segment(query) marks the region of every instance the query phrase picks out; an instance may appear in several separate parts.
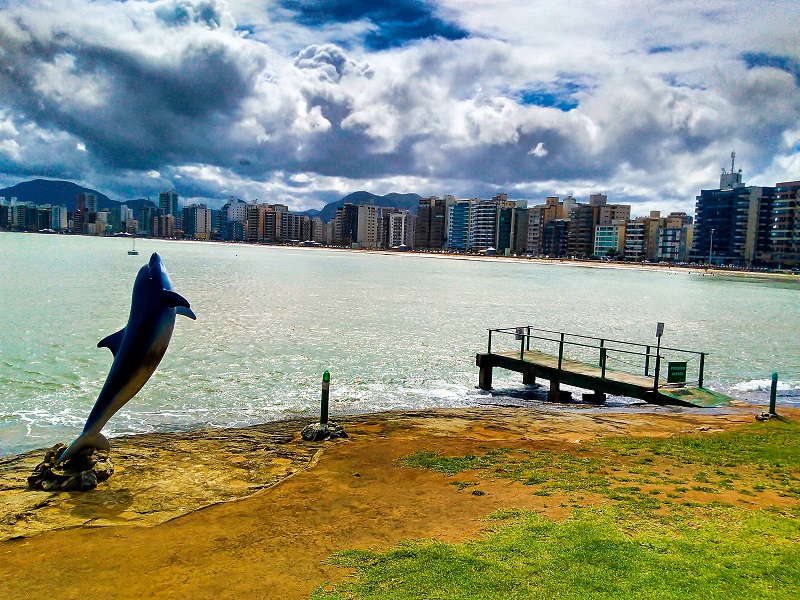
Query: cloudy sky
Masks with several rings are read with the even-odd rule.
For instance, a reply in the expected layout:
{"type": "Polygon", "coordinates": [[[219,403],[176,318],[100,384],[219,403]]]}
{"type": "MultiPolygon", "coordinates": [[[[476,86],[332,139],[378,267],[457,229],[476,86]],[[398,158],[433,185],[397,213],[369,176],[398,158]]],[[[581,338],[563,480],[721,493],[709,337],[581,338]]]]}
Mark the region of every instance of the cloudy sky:
{"type": "Polygon", "coordinates": [[[206,200],[218,207],[230,194],[248,200],[285,203],[295,210],[316,208],[355,190],[485,198],[499,192],[538,203],[547,195],[607,193],[611,201],[634,203],[634,215],[652,209],[693,211],[697,191],[715,187],[733,149],[748,185],[800,179],[800,12],[795,1],[595,0],[226,0],[64,0],[19,2],[0,0],[0,186],[38,177],[66,179],[98,189],[117,199],[147,197],[172,187],[184,198],[206,200]]]}

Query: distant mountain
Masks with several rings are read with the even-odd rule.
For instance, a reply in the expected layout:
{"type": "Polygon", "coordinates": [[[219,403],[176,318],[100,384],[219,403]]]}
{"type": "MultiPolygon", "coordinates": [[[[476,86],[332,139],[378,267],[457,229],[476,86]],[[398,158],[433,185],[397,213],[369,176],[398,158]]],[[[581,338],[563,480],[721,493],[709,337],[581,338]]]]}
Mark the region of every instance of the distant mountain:
{"type": "Polygon", "coordinates": [[[364,204],[371,204],[377,206],[394,207],[409,210],[416,214],[419,200],[423,197],[417,194],[411,193],[402,194],[398,193],[390,193],[384,196],[376,195],[366,191],[358,191],[350,194],[339,200],[327,204],[320,210],[310,210],[299,214],[307,215],[313,217],[320,217],[323,221],[327,222],[335,217],[337,208],[341,207],[346,203],[350,203],[355,205],[364,204]]]}
{"type": "Polygon", "coordinates": [[[115,201],[98,191],[83,187],[68,181],[36,179],[31,181],[23,182],[10,187],[0,189],[0,195],[8,200],[12,197],[16,197],[21,202],[32,202],[38,205],[52,204],[66,206],[68,211],[73,212],[76,208],[76,195],[80,193],[91,193],[97,197],[98,211],[107,208],[112,209],[120,207],[120,202],[115,201]]]}
{"type": "MultiPolygon", "coordinates": [[[[0,196],[9,199],[14,196],[21,202],[32,202],[38,205],[52,204],[66,206],[69,212],[74,212],[76,205],[76,195],[80,193],[94,193],[98,200],[98,210],[108,209],[118,209],[122,202],[112,200],[104,194],[90,188],[83,187],[68,181],[37,179],[0,189],[0,196]]],[[[421,196],[413,193],[391,193],[381,196],[365,191],[357,191],[327,205],[320,210],[310,210],[298,214],[314,217],[318,216],[326,223],[336,216],[336,209],[347,203],[358,204],[368,204],[406,209],[416,213],[421,196]]],[[[145,200],[125,200],[123,203],[135,211],[145,204],[154,204],[145,200]]]]}

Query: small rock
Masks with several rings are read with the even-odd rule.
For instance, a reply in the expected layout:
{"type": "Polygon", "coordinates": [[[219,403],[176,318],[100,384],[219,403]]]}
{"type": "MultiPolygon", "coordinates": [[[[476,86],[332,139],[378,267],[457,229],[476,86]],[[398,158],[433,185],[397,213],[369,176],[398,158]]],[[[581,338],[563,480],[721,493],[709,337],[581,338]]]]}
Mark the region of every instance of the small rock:
{"type": "Polygon", "coordinates": [[[78,490],[83,492],[93,488],[97,486],[98,482],[98,478],[93,470],[88,470],[81,472],[78,478],[78,490]]]}
{"type": "Polygon", "coordinates": [[[73,475],[56,481],[60,481],[59,489],[63,491],[70,491],[79,488],[79,477],[73,475]]]}
{"type": "Polygon", "coordinates": [[[348,437],[343,428],[336,423],[330,422],[325,425],[318,423],[308,425],[302,430],[301,435],[304,440],[311,441],[316,441],[327,440],[333,438],[346,438],[348,437]]]}
{"type": "Polygon", "coordinates": [[[39,482],[40,487],[45,491],[53,491],[59,489],[62,482],[60,480],[50,479],[44,479],[39,482]]]}

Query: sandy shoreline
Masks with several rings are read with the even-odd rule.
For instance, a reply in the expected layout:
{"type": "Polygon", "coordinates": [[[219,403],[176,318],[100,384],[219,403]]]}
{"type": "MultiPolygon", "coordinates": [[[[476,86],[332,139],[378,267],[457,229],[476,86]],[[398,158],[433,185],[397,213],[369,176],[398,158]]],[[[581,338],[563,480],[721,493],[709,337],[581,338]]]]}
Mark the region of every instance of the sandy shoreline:
{"type": "MultiPolygon", "coordinates": [[[[684,433],[703,435],[752,423],[760,409],[752,406],[705,410],[616,411],[612,409],[563,412],[495,407],[384,413],[341,418],[349,439],[312,444],[299,438],[300,420],[242,428],[120,437],[112,440],[112,458],[118,471],[89,494],[27,492],[24,480],[41,457],[41,450],[0,460],[0,554],[0,587],[13,598],[63,597],[225,597],[306,598],[319,585],[345,577],[347,572],[323,562],[333,552],[348,548],[386,548],[404,539],[424,537],[456,542],[479,535],[487,524],[481,519],[496,509],[510,506],[540,511],[556,519],[566,515],[566,504],[531,494],[523,485],[491,480],[481,483],[486,495],[461,494],[438,473],[398,466],[397,460],[421,450],[456,454],[480,453],[487,448],[504,447],[569,451],[599,438],[616,435],[667,436],[684,433]]],[[[787,409],[786,416],[800,418],[800,409],[787,409]]]]}
{"type": "Polygon", "coordinates": [[[153,238],[160,242],[181,243],[207,243],[225,245],[236,247],[287,248],[312,252],[320,250],[343,252],[360,252],[394,256],[413,256],[437,259],[476,261],[503,261],[526,262],[545,265],[560,265],[585,268],[602,269],[627,269],[662,272],[680,273],[701,276],[720,276],[735,279],[758,280],[800,284],[800,272],[768,272],[732,269],[706,268],[701,265],[685,266],[649,263],[610,262],[579,259],[535,257],[449,253],[450,252],[395,251],[380,249],[367,249],[326,246],[316,247],[297,245],[267,244],[259,244],[213,240],[214,241],[180,240],[153,238]]]}

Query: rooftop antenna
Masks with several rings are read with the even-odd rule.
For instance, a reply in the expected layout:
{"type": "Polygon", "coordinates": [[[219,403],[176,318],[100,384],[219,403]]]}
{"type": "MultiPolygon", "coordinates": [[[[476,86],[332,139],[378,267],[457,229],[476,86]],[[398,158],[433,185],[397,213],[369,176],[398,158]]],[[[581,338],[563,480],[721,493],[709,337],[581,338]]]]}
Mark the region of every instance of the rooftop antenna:
{"type": "Polygon", "coordinates": [[[732,159],[731,166],[731,173],[734,173],[735,157],[735,151],[732,151],[731,154],[731,161],[732,159]]]}

